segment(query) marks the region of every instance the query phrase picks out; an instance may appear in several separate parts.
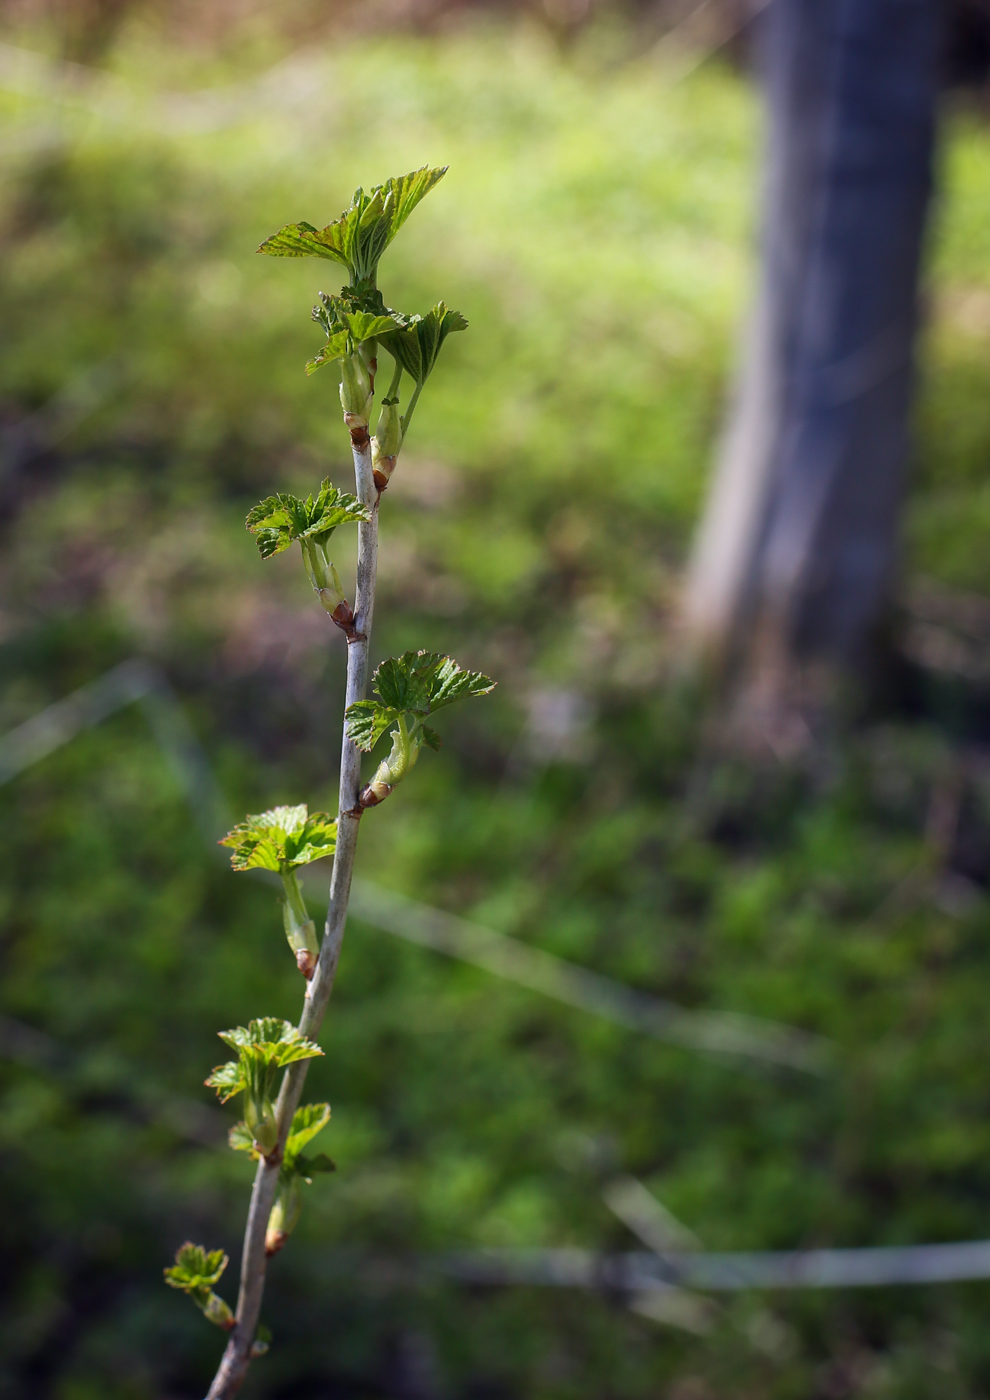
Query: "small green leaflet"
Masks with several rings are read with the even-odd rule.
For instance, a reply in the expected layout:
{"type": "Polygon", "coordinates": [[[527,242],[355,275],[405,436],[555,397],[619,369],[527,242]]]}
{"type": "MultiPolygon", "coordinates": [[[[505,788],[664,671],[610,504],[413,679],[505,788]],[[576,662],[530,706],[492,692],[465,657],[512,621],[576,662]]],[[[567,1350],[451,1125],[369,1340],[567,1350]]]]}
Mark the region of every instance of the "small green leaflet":
{"type": "Polygon", "coordinates": [[[289,1021],[268,1017],[250,1021],[248,1027],[239,1027],[218,1033],[221,1039],[238,1053],[238,1059],[216,1067],[206,1081],[206,1085],[216,1090],[223,1103],[239,1092],[252,1089],[257,1072],[281,1068],[296,1061],[324,1055],[319,1046],[305,1037],[289,1021]]]}
{"type": "Polygon", "coordinates": [[[331,1111],[329,1103],[315,1103],[302,1106],[295,1113],[286,1146],[286,1160],[299,1154],[317,1134],[321,1132],[330,1121],[331,1111]]]}
{"type": "Polygon", "coordinates": [[[208,1252],[201,1246],[186,1241],[177,1252],[175,1265],[164,1269],[165,1280],[170,1286],[189,1292],[212,1289],[224,1272],[229,1261],[225,1252],[221,1249],[208,1252]]]}
{"type": "Polygon", "coordinates": [[[324,545],[336,527],[342,524],[369,520],[370,512],[356,497],[337,488],[326,477],[315,499],[311,494],[304,500],[289,493],[277,493],[266,498],[253,507],[246,516],[245,527],[255,536],[262,558],[267,559],[287,549],[294,541],[311,539],[324,545]]]}
{"type": "Polygon", "coordinates": [[[252,1134],[246,1122],[242,1120],[231,1128],[228,1135],[229,1146],[234,1150],[247,1152],[256,1160],[260,1159],[260,1154],[256,1148],[252,1134]]]}
{"type": "Polygon", "coordinates": [[[239,1060],[227,1062],[216,1067],[205,1081],[205,1085],[215,1089],[221,1102],[225,1103],[247,1087],[247,1079],[239,1060]]]}
{"type": "Polygon", "coordinates": [[[348,331],[344,329],[334,333],[328,340],[325,346],[311,360],[306,362],[305,369],[307,375],[311,375],[318,369],[324,365],[342,359],[348,352],[348,331]]]}
{"type": "MultiPolygon", "coordinates": [[[[403,715],[409,714],[419,719],[467,696],[480,696],[492,690],[495,683],[481,673],[464,670],[448,656],[424,651],[410,651],[382,663],[375,672],[373,683],[380,699],[355,702],[346,711],[347,732],[352,741],[365,752],[370,751],[386,731],[403,715]]],[[[435,731],[423,724],[422,731],[425,742],[436,750],[441,741],[435,731]]]]}
{"type": "Polygon", "coordinates": [[[200,1246],[187,1242],[176,1252],[176,1264],[163,1270],[166,1284],[185,1292],[210,1321],[227,1331],[231,1330],[236,1322],[228,1304],[212,1291],[212,1285],[218,1281],[227,1266],[228,1256],[221,1250],[207,1252],[200,1246]]]}
{"type": "Polygon", "coordinates": [[[391,355],[418,384],[424,383],[433,369],[443,344],[449,334],[467,328],[468,323],[461,313],[448,309],[441,301],[424,317],[411,317],[404,328],[380,334],[381,342],[391,355]]]}
{"type": "Polygon", "coordinates": [[[404,712],[384,705],[374,700],[365,700],[352,703],[347,709],[345,715],[348,736],[355,745],[364,752],[370,752],[382,736],[401,716],[404,712]]]}
{"type": "Polygon", "coordinates": [[[218,843],[233,848],[231,863],[234,870],[240,871],[256,868],[263,868],[275,871],[290,870],[334,853],[336,842],[337,825],[326,812],[309,814],[306,803],[295,806],[280,806],[257,815],[249,815],[218,843]]]}
{"type": "Polygon", "coordinates": [[[321,231],[307,222],[287,225],[263,242],[258,251],[269,255],[294,257],[315,256],[336,261],[348,268],[354,279],[374,278],[379,261],[386,248],[414,208],[446,173],[446,167],[432,169],[425,167],[402,176],[390,178],[384,185],[374,187],[367,195],[360,187],[354,192],[349,208],[321,231]]]}

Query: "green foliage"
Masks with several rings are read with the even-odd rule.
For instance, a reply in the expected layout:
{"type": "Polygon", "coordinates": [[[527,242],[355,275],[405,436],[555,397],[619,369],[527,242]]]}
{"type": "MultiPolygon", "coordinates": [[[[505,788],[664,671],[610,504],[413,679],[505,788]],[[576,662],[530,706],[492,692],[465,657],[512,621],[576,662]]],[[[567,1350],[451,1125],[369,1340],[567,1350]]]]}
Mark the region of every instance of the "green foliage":
{"type": "MultiPolygon", "coordinates": [[[[295,1174],[300,1175],[309,1185],[313,1174],[333,1172],[337,1169],[331,1159],[322,1153],[310,1159],[303,1155],[303,1150],[313,1138],[328,1125],[331,1115],[330,1105],[326,1103],[315,1103],[302,1106],[296,1110],[286,1145],[280,1174],[286,1180],[295,1174]]],[[[228,1137],[229,1145],[235,1150],[249,1153],[254,1160],[258,1160],[260,1156],[247,1123],[242,1121],[231,1129],[228,1137]]]]}
{"type": "Polygon", "coordinates": [[[366,194],[360,187],[354,193],[349,208],[331,223],[321,230],[305,222],[287,225],[263,242],[258,251],[274,256],[289,257],[313,256],[334,260],[348,268],[353,281],[374,280],[382,254],[415,207],[446,173],[446,167],[431,169],[425,166],[404,176],[391,178],[366,194]]]}
{"type": "Polygon", "coordinates": [[[408,318],[404,327],[378,333],[382,344],[417,384],[421,386],[432,372],[444,342],[450,333],[466,329],[469,323],[459,312],[448,310],[443,302],[439,302],[425,317],[415,316],[408,318]]]}
{"type": "Polygon", "coordinates": [[[201,1246],[186,1242],[177,1251],[175,1265],[164,1269],[164,1276],[169,1285],[187,1292],[212,1288],[219,1280],[230,1261],[222,1249],[208,1252],[201,1246]]]}
{"type": "Polygon", "coordinates": [[[284,1161],[287,1168],[292,1171],[303,1150],[329,1123],[331,1115],[330,1105],[326,1103],[313,1103],[299,1107],[295,1112],[286,1145],[284,1161]]]}
{"type": "Polygon", "coordinates": [[[227,1330],[233,1326],[234,1318],[228,1304],[213,1292],[213,1287],[219,1280],[228,1265],[228,1256],[221,1249],[207,1253],[202,1247],[186,1241],[177,1252],[175,1265],[164,1269],[165,1282],[170,1286],[184,1291],[211,1322],[227,1330]]]}
{"type": "Polygon", "coordinates": [[[336,843],[337,824],[325,813],[308,814],[307,803],[294,806],[281,806],[246,818],[232,829],[218,844],[234,848],[231,863],[234,870],[241,871],[257,868],[279,871],[287,871],[333,854],[336,843]]]}
{"type": "Polygon", "coordinates": [[[312,541],[324,547],[336,528],[342,524],[368,520],[370,512],[354,495],[338,489],[326,477],[315,498],[310,494],[303,500],[289,493],[280,492],[267,497],[252,508],[245,519],[246,528],[255,535],[262,558],[267,559],[285,550],[295,541],[312,541]]]}
{"type": "Polygon", "coordinates": [[[356,353],[363,344],[374,341],[376,337],[406,324],[408,318],[386,307],[380,292],[375,288],[363,283],[356,287],[343,287],[338,297],[319,292],[319,304],[312,309],[312,319],[323,327],[328,337],[327,343],[315,358],[306,364],[308,375],[324,364],[356,353]]]}
{"type": "Polygon", "coordinates": [[[222,1040],[237,1051],[237,1059],[216,1067],[205,1083],[216,1090],[222,1102],[226,1102],[237,1093],[243,1091],[245,1095],[245,1120],[254,1142],[263,1154],[271,1153],[277,1141],[277,1130],[274,1117],[273,1096],[278,1071],[296,1061],[322,1056],[321,1048],[302,1035],[292,1023],[271,1017],[251,1021],[247,1027],[239,1027],[218,1034],[222,1040]]]}
{"type": "Polygon", "coordinates": [[[354,743],[365,752],[370,751],[384,734],[406,714],[420,724],[426,742],[434,749],[440,748],[440,740],[435,731],[422,724],[422,718],[465,697],[480,696],[490,692],[496,683],[482,673],[464,670],[448,656],[424,651],[408,651],[399,657],[386,660],[376,670],[372,683],[381,699],[355,702],[345,711],[348,733],[354,743]]]}

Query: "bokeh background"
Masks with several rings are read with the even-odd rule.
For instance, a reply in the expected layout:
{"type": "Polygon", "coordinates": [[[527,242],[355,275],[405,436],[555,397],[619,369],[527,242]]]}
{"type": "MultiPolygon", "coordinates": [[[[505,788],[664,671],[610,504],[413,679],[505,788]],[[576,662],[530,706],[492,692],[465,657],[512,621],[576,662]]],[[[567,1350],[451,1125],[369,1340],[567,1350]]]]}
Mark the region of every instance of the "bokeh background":
{"type": "Polygon", "coordinates": [[[763,110],[743,20],[729,7],[621,7],[567,0],[512,5],[64,3],[0,10],[0,530],[0,732],[136,657],[156,665],[180,708],[120,708],[1,785],[0,1188],[3,1251],[0,1396],[44,1400],[194,1400],[204,1394],[223,1340],[160,1275],[186,1237],[238,1254],[251,1168],[222,1145],[229,1121],[201,1082],[222,1055],[215,1031],[262,1013],[296,1016],[300,991],[270,890],[229,872],[204,833],[216,819],[295,799],[334,810],[345,646],[312,599],[294,554],[261,565],[242,519],[259,495],[349,479],[332,371],[302,373],[320,340],[308,310],[334,265],[257,258],[258,242],[287,220],[329,221],[355,188],[428,162],[451,168],[382,263],[389,304],[416,310],[443,296],[472,322],[446,348],[383,506],[376,658],[416,645],[440,649],[498,678],[495,695],[449,715],[443,749],[363,825],[358,875],[690,1009],[741,1013],[800,1027],[835,1042],[826,1075],[780,1072],[666,1044],[351,919],[312,1092],[334,1106],[324,1146],[340,1169],[311,1188],[297,1233],[272,1269],[264,1313],[276,1343],[250,1373],[244,1396],[727,1400],[731,1397],[975,1397],[990,1394],[990,1288],[985,1284],[727,1294],[701,1332],[642,1316],[616,1291],[467,1286],[421,1263],[452,1249],[572,1246],[608,1252],[640,1247],[603,1199],[603,1181],[632,1174],[713,1251],[938,1242],[990,1235],[990,757],[986,748],[990,699],[990,133],[978,82],[943,96],[936,205],[925,252],[926,309],[889,683],[793,762],[768,761],[721,743],[720,702],[685,665],[679,587],[708,480],[757,261],[763,110]]]}

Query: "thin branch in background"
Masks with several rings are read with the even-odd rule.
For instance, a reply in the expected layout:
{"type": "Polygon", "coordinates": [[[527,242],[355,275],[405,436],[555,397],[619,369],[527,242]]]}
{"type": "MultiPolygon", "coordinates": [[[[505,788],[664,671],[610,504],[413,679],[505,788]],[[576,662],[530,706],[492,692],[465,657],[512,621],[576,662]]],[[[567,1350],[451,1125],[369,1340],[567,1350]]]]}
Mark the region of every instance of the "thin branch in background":
{"type": "Polygon", "coordinates": [[[608,1255],[580,1249],[497,1249],[456,1251],[422,1260],[423,1265],[472,1285],[506,1286],[513,1285],[611,1290],[634,1295],[675,1286],[721,1292],[769,1289],[879,1287],[933,1284],[990,1278],[990,1239],[948,1243],[893,1247],[726,1253],[665,1253],[662,1260],[650,1252],[608,1255]]]}
{"type": "Polygon", "coordinates": [[[821,1036],[754,1017],[715,1011],[689,1011],[490,929],[360,880],[354,883],[351,911],[364,922],[481,968],[560,1001],[671,1044],[698,1051],[775,1065],[817,1075],[827,1074],[836,1047],[821,1036]]]}

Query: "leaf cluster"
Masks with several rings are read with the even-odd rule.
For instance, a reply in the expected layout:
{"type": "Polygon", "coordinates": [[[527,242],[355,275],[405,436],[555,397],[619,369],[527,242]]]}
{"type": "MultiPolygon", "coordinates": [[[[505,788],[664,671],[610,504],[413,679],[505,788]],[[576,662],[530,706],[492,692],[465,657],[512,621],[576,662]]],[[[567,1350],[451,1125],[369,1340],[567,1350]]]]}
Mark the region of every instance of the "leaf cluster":
{"type": "Polygon", "coordinates": [[[311,374],[322,365],[355,353],[360,345],[409,324],[410,318],[385,306],[382,296],[378,289],[364,282],[356,287],[343,287],[337,296],[319,292],[319,304],[313,307],[312,319],[324,329],[328,338],[327,343],[306,366],[306,373],[311,374]]]}
{"type": "Polygon", "coordinates": [[[372,682],[379,698],[359,701],[348,707],[345,716],[349,738],[363,751],[369,752],[386,732],[403,717],[411,716],[422,732],[426,743],[436,750],[440,747],[440,737],[422,721],[427,716],[465,697],[484,695],[494,688],[495,682],[483,674],[463,669],[449,656],[425,651],[408,651],[399,657],[386,660],[377,668],[372,682]]]}
{"type": "Polygon", "coordinates": [[[314,256],[342,263],[349,271],[352,281],[375,280],[378,264],[385,250],[416,206],[446,173],[447,167],[431,168],[426,166],[402,176],[392,177],[366,194],[360,186],[355,192],[348,209],[321,230],[306,222],[286,225],[262,243],[258,251],[272,256],[293,257],[314,256]]]}
{"type": "Polygon", "coordinates": [[[324,546],[338,525],[369,520],[370,512],[354,495],[338,489],[326,478],[315,498],[311,494],[303,500],[289,493],[279,492],[267,497],[252,508],[246,517],[245,526],[255,536],[262,558],[267,559],[285,550],[297,539],[301,543],[308,541],[324,546]]]}
{"type": "Polygon", "coordinates": [[[324,1055],[319,1046],[305,1037],[289,1022],[272,1016],[250,1021],[248,1027],[239,1027],[219,1033],[220,1038],[237,1052],[238,1058],[216,1067],[206,1081],[207,1086],[215,1089],[223,1103],[241,1091],[255,1091],[260,1077],[297,1061],[324,1055]]]}
{"type": "Polygon", "coordinates": [[[164,1269],[165,1280],[171,1286],[191,1294],[202,1291],[209,1292],[217,1284],[229,1262],[227,1254],[221,1249],[208,1252],[201,1246],[186,1241],[177,1252],[175,1265],[164,1269]]]}
{"type": "Polygon", "coordinates": [[[175,1265],[164,1269],[164,1278],[168,1285],[185,1292],[210,1321],[228,1331],[234,1326],[234,1316],[228,1304],[213,1292],[213,1287],[219,1280],[228,1264],[228,1257],[223,1250],[207,1251],[201,1246],[187,1242],[177,1251],[175,1265]]]}
{"type": "Polygon", "coordinates": [[[335,853],[337,823],[326,813],[308,813],[307,803],[294,806],[280,806],[256,815],[250,815],[232,829],[218,844],[234,848],[231,863],[234,870],[241,871],[258,868],[284,872],[335,853]]]}
{"type": "MultiPolygon", "coordinates": [[[[311,1184],[312,1176],[319,1173],[328,1173],[336,1170],[336,1165],[324,1152],[312,1157],[303,1156],[303,1150],[313,1138],[328,1125],[331,1115],[330,1104],[316,1103],[302,1106],[296,1110],[286,1144],[280,1171],[281,1178],[286,1182],[295,1175],[300,1176],[307,1184],[311,1184]]],[[[235,1150],[247,1152],[255,1161],[261,1157],[248,1124],[243,1121],[235,1125],[229,1132],[229,1144],[235,1150]]]]}

